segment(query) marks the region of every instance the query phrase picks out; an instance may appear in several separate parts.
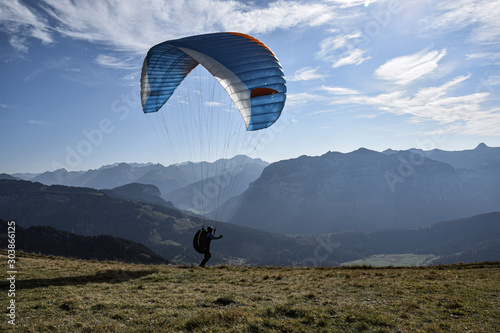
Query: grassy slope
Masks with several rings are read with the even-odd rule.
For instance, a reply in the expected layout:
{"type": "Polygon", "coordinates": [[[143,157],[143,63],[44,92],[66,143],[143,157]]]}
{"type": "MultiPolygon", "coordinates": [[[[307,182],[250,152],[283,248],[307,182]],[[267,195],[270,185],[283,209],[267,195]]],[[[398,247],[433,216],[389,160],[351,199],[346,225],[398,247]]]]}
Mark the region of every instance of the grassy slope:
{"type": "MultiPolygon", "coordinates": [[[[500,331],[500,263],[414,268],[290,268],[262,267],[258,268],[218,266],[206,269],[175,266],[150,266],[118,263],[74,260],[18,253],[16,291],[16,332],[214,332],[361,332],[404,332],[489,332],[500,331]]],[[[2,309],[6,307],[8,286],[6,280],[0,282],[2,309]]],[[[3,315],[0,325],[0,331],[12,329],[3,315]]],[[[5,250],[0,257],[2,271],[7,272],[5,250]]]]}
{"type": "Polygon", "coordinates": [[[428,255],[402,254],[389,254],[387,255],[381,254],[377,255],[374,255],[363,259],[342,263],[342,265],[347,266],[355,266],[368,265],[376,267],[393,266],[393,267],[416,266],[421,266],[430,265],[432,261],[440,258],[432,254],[428,255]]]}

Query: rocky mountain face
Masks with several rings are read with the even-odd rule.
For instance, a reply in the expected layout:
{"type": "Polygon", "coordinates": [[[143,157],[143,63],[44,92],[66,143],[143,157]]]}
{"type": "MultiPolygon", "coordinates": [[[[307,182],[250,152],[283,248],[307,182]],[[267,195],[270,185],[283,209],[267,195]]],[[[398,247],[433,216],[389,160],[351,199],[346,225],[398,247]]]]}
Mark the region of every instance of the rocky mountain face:
{"type": "Polygon", "coordinates": [[[460,169],[479,170],[491,167],[500,167],[500,147],[489,147],[483,143],[480,143],[475,149],[459,151],[446,151],[437,149],[426,151],[422,151],[426,156],[435,160],[443,162],[451,165],[458,170],[460,169]]]}
{"type": "Polygon", "coordinates": [[[317,157],[304,156],[294,159],[274,163],[265,168],[260,178],[251,184],[248,190],[238,197],[231,200],[222,219],[229,222],[280,233],[326,233],[344,230],[372,230],[394,228],[416,227],[439,221],[453,219],[500,210],[500,159],[499,148],[491,148],[480,145],[475,150],[455,153],[432,152],[432,154],[415,150],[379,153],[362,148],[350,153],[331,152],[317,157]],[[455,166],[426,156],[441,156],[442,160],[454,161],[455,166]]]}
{"type": "Polygon", "coordinates": [[[468,183],[473,184],[485,195],[492,198],[500,198],[500,147],[489,147],[482,142],[475,149],[459,151],[447,151],[436,149],[425,151],[412,149],[413,154],[421,154],[431,159],[449,164],[455,168],[459,177],[468,183]]]}

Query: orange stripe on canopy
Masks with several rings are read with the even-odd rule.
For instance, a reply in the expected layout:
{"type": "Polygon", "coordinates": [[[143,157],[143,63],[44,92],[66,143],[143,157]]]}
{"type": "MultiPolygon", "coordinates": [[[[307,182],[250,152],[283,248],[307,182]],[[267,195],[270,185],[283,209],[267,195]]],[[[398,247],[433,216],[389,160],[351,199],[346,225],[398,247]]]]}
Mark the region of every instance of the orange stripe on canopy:
{"type": "Polygon", "coordinates": [[[249,35],[241,33],[235,32],[227,32],[230,34],[236,35],[250,40],[262,46],[268,50],[275,56],[276,56],[272,50],[263,43],[257,39],[249,35]]]}

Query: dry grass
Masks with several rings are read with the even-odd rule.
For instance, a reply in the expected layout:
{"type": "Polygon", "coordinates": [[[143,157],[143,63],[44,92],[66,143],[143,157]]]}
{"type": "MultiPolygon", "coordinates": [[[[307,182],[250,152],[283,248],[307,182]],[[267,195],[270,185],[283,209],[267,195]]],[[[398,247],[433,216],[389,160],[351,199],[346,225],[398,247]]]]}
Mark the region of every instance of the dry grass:
{"type": "MultiPolygon", "coordinates": [[[[16,325],[14,331],[4,316],[0,326],[5,331],[24,332],[314,332],[500,332],[500,263],[420,268],[390,268],[376,269],[369,267],[345,268],[214,267],[206,269],[175,266],[149,266],[107,262],[84,261],[22,254],[18,254],[16,290],[16,325]]],[[[0,285],[2,306],[5,310],[8,286],[3,280],[0,285]]],[[[0,256],[3,271],[7,271],[5,256],[0,256]]]]}

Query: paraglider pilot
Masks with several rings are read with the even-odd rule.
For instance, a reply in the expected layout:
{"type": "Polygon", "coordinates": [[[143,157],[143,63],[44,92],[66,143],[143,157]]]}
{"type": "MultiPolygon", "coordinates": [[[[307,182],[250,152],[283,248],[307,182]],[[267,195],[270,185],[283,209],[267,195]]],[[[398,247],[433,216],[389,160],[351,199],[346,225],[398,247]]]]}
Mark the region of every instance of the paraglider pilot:
{"type": "Polygon", "coordinates": [[[201,267],[205,267],[206,264],[211,257],[210,248],[210,244],[212,239],[219,239],[223,237],[222,235],[221,235],[217,237],[213,235],[213,231],[214,231],[212,227],[208,227],[207,229],[206,238],[207,236],[206,242],[207,240],[207,246],[205,247],[204,258],[202,262],[201,262],[199,266],[201,267]]]}

